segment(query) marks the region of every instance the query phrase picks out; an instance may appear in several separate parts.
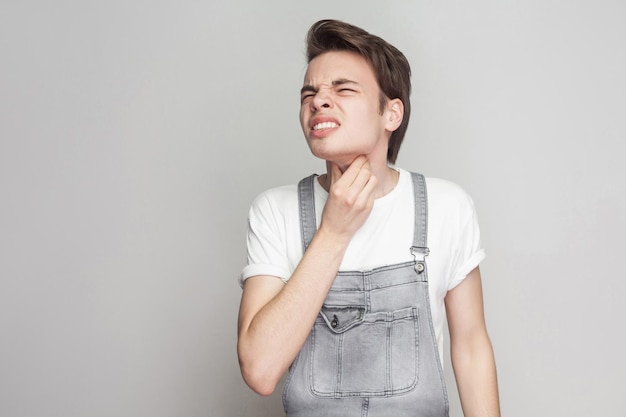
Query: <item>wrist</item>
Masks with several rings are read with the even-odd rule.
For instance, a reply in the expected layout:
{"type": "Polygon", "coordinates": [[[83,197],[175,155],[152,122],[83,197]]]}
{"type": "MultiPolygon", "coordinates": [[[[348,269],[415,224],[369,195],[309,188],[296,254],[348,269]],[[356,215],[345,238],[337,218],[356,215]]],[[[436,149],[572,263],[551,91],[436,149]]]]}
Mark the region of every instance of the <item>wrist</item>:
{"type": "Polygon", "coordinates": [[[344,251],[348,246],[352,238],[353,234],[345,232],[337,231],[336,229],[326,226],[324,222],[322,221],[316,233],[315,237],[319,240],[325,243],[323,245],[336,250],[344,251]]]}

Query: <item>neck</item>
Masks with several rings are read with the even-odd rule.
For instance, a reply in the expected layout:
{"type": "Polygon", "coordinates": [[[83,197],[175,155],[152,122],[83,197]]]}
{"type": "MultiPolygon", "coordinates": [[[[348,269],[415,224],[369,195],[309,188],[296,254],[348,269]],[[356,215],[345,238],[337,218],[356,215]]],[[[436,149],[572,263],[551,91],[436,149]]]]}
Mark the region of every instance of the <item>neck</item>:
{"type": "MultiPolygon", "coordinates": [[[[370,160],[370,167],[372,174],[377,180],[377,186],[375,192],[375,198],[379,198],[391,192],[397,184],[399,179],[399,172],[396,170],[388,166],[386,160],[380,163],[376,163],[370,160]]],[[[327,174],[320,176],[319,181],[323,188],[327,191],[329,191],[330,185],[329,181],[330,175],[330,162],[326,161],[327,170],[327,174]]],[[[340,169],[342,173],[348,168],[349,164],[347,165],[341,165],[340,169]]]]}

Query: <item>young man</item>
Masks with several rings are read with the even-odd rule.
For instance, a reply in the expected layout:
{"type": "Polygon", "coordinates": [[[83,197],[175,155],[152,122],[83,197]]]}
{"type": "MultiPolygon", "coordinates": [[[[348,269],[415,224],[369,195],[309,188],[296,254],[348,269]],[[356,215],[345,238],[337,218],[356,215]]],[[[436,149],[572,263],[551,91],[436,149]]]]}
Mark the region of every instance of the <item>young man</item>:
{"type": "Polygon", "coordinates": [[[428,179],[388,165],[394,163],[409,120],[410,66],[402,53],[385,41],[354,26],[338,21],[323,20],[312,25],[307,38],[308,67],[301,92],[300,122],[312,154],[326,161],[327,174],[307,178],[297,185],[268,190],[255,200],[249,214],[248,263],[242,273],[243,288],[238,327],[238,353],[242,374],[247,384],[260,395],[271,395],[282,375],[289,370],[282,398],[287,416],[446,416],[449,412],[441,364],[442,331],[447,312],[451,341],[452,362],[465,416],[500,416],[494,358],[484,319],[479,263],[484,257],[472,201],[458,186],[442,180],[428,179]]]}

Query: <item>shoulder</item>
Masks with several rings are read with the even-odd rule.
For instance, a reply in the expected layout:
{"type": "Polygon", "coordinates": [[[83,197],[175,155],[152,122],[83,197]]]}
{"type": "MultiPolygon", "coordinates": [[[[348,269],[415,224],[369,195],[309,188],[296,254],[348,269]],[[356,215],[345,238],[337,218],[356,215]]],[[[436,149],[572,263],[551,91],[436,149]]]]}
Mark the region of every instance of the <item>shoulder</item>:
{"type": "MultiPolygon", "coordinates": [[[[459,185],[451,181],[439,178],[425,176],[428,201],[430,206],[450,206],[459,205],[464,206],[469,205],[473,205],[470,195],[459,185]]],[[[400,168],[396,168],[400,173],[402,178],[406,179],[406,183],[410,184],[410,180],[411,172],[400,168]]]]}
{"type": "Polygon", "coordinates": [[[455,183],[444,179],[427,177],[426,180],[429,205],[432,207],[440,209],[446,207],[449,209],[473,209],[473,202],[471,197],[462,187],[455,183]]]}
{"type": "Polygon", "coordinates": [[[253,201],[252,206],[280,204],[282,202],[289,201],[295,198],[297,199],[297,184],[291,184],[277,187],[266,190],[257,195],[253,201]]]}
{"type": "Polygon", "coordinates": [[[280,217],[284,217],[286,213],[297,210],[298,205],[297,184],[290,184],[269,189],[256,196],[251,205],[249,215],[250,221],[280,217]]]}
{"type": "MultiPolygon", "coordinates": [[[[467,222],[475,217],[475,210],[474,203],[470,195],[459,185],[454,182],[444,179],[432,177],[425,177],[427,193],[429,224],[436,225],[454,224],[459,226],[467,222]]],[[[410,172],[400,170],[406,177],[411,176],[410,172]]]]}
{"type": "Polygon", "coordinates": [[[460,235],[469,231],[473,231],[478,232],[477,215],[474,203],[471,197],[462,187],[455,183],[450,181],[436,178],[427,178],[429,218],[429,225],[435,230],[448,233],[456,239],[460,239],[460,235]]]}

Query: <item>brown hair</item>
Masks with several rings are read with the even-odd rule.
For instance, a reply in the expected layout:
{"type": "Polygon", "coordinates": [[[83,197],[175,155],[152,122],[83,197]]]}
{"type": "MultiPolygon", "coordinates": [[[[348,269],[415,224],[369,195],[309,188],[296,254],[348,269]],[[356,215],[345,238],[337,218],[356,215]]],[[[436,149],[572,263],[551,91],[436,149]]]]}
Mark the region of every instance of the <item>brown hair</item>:
{"type": "Polygon", "coordinates": [[[395,163],[400,147],[408,126],[410,111],[410,95],[411,89],[410,76],[411,72],[409,63],[403,53],[380,37],[373,35],[358,27],[347,23],[335,20],[320,20],[312,25],[308,32],[306,40],[307,50],[307,62],[309,63],[316,57],[326,52],[333,51],[347,51],[354,52],[362,56],[371,66],[381,91],[380,104],[381,113],[388,99],[400,99],[404,106],[404,115],[401,124],[391,135],[388,148],[387,157],[388,162],[395,163]]]}

